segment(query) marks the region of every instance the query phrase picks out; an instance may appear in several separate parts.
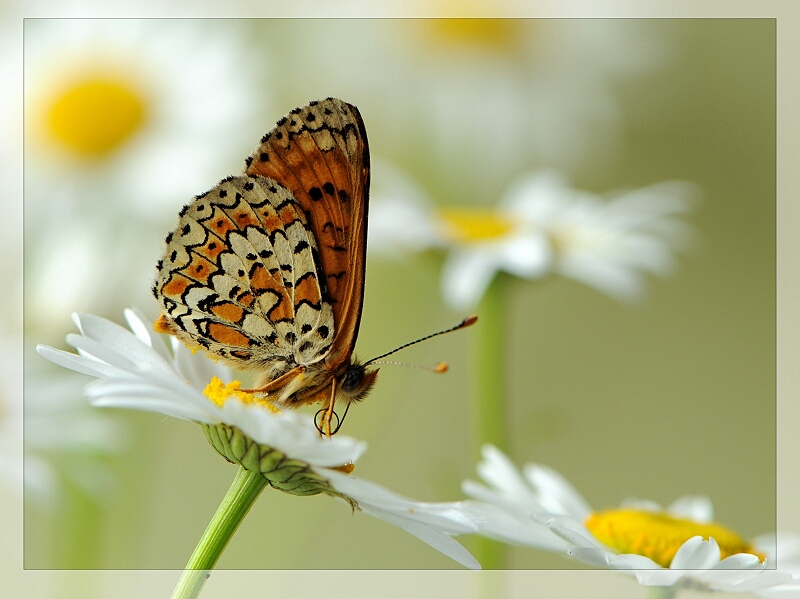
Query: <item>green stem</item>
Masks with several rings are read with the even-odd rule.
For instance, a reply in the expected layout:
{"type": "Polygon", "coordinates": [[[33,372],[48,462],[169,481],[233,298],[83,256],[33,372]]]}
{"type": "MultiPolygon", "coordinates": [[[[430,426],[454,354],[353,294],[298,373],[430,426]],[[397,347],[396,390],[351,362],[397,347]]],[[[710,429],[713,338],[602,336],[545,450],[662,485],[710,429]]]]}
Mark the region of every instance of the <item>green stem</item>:
{"type": "Polygon", "coordinates": [[[198,597],[206,581],[225,548],[240,524],[268,482],[260,473],[246,470],[240,467],[232,484],[192,554],[172,594],[172,599],[194,599],[198,597]]]}
{"type": "MultiPolygon", "coordinates": [[[[473,373],[473,384],[472,405],[474,440],[477,455],[482,444],[490,443],[505,452],[507,448],[505,424],[505,392],[506,374],[505,370],[506,302],[506,293],[508,278],[500,274],[492,282],[484,295],[478,309],[479,318],[474,336],[476,344],[472,357],[473,373]]],[[[475,539],[474,553],[484,570],[503,569],[505,562],[505,546],[495,541],[480,537],[475,539]]]]}
{"type": "Polygon", "coordinates": [[[490,443],[502,451],[507,452],[504,409],[506,379],[505,364],[506,315],[507,311],[506,300],[507,278],[501,274],[496,276],[484,295],[478,309],[479,320],[477,324],[475,336],[476,346],[473,355],[473,390],[473,411],[475,419],[475,439],[479,449],[483,444],[490,443]]]}

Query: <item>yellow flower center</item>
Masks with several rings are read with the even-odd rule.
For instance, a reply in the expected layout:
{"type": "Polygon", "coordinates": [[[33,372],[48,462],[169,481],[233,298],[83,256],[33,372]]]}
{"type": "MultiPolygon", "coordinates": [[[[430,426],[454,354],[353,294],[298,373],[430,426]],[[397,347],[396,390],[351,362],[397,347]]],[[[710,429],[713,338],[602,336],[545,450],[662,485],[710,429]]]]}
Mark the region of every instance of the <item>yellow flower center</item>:
{"type": "Polygon", "coordinates": [[[514,228],[513,222],[505,216],[486,209],[457,209],[439,208],[439,216],[445,224],[446,234],[451,240],[457,243],[465,243],[486,241],[500,239],[509,234],[514,228]]]}
{"type": "Polygon", "coordinates": [[[128,141],[143,125],[147,116],[147,104],[142,91],[122,78],[100,74],[90,74],[76,79],[59,91],[47,106],[45,118],[47,131],[59,144],[82,158],[93,159],[101,158],[113,153],[128,141]]]}
{"type": "Polygon", "coordinates": [[[685,519],[676,518],[666,513],[647,512],[634,509],[612,509],[590,514],[584,525],[600,542],[623,553],[642,555],[667,568],[671,563],[680,546],[689,539],[698,535],[707,540],[712,536],[720,547],[721,559],[740,553],[749,553],[758,556],[761,561],[765,559],[764,555],[755,551],[752,545],[730,530],[716,523],[700,523],[685,519]]]}
{"type": "Polygon", "coordinates": [[[231,397],[235,397],[246,404],[255,404],[263,406],[278,414],[280,410],[268,401],[240,389],[241,385],[240,381],[233,381],[225,385],[219,378],[214,376],[203,392],[212,401],[220,407],[231,397]]]}

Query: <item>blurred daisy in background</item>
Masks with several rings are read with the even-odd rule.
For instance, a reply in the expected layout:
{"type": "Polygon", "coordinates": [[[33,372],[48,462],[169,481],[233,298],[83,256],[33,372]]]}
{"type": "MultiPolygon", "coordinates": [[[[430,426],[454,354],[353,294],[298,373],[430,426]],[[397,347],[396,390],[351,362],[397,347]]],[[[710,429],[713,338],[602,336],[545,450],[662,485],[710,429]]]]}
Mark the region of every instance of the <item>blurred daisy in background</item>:
{"type": "Polygon", "coordinates": [[[630,300],[641,296],[644,288],[644,273],[666,275],[675,267],[674,252],[685,247],[690,238],[689,226],[680,219],[691,210],[697,191],[693,185],[681,181],[665,182],[604,197],[570,187],[565,178],[554,172],[538,172],[523,176],[507,190],[496,209],[434,207],[424,203],[423,194],[408,183],[394,184],[394,192],[378,192],[370,213],[370,250],[377,254],[405,255],[433,248],[444,248],[447,253],[442,276],[442,293],[448,303],[455,308],[469,308],[477,305],[492,280],[501,270],[522,279],[539,279],[552,273],[575,279],[613,297],[630,300]]]}
{"type": "Polygon", "coordinates": [[[0,243],[0,253],[4,257],[0,262],[0,277],[4,282],[4,292],[0,296],[0,312],[10,317],[0,319],[1,343],[8,343],[12,335],[21,335],[22,289],[22,164],[20,145],[22,137],[22,66],[16,59],[21,53],[19,46],[21,35],[13,31],[9,20],[0,19],[0,84],[5,92],[0,95],[0,172],[5,182],[3,198],[0,202],[6,224],[0,243]]]}
{"type": "Polygon", "coordinates": [[[146,290],[161,243],[160,233],[180,205],[237,169],[261,130],[260,111],[269,112],[270,102],[261,89],[270,67],[267,54],[258,52],[258,68],[243,74],[240,67],[255,54],[240,30],[225,21],[189,20],[29,20],[25,21],[25,192],[27,325],[51,333],[77,307],[102,311],[120,308],[121,297],[136,298],[146,290]]]}
{"type": "Polygon", "coordinates": [[[771,589],[776,592],[800,591],[790,572],[774,570],[776,551],[775,536],[765,535],[749,541],[713,520],[713,506],[707,498],[695,496],[682,497],[666,507],[647,501],[627,500],[618,508],[595,511],[565,478],[550,468],[536,464],[526,464],[520,472],[504,453],[487,444],[482,450],[483,460],[476,469],[483,482],[463,481],[462,490],[475,501],[466,503],[465,510],[479,522],[480,535],[507,543],[564,552],[571,557],[593,566],[618,570],[634,576],[641,585],[668,587],[673,593],[682,587],[698,590],[749,593],[771,589]]]}
{"type": "Polygon", "coordinates": [[[151,333],[152,327],[141,314],[129,310],[125,314],[130,330],[91,314],[74,315],[74,320],[81,334],[68,334],[67,342],[79,351],[75,354],[40,345],[37,349],[43,357],[66,368],[98,378],[87,386],[85,392],[95,406],[146,410],[201,423],[209,442],[226,459],[250,471],[260,472],[272,487],[296,495],[328,494],[342,499],[352,507],[404,529],[467,568],[478,569],[481,565],[451,536],[477,532],[477,525],[461,511],[459,503],[428,503],[413,501],[365,480],[344,474],[336,469],[352,470],[353,464],[366,451],[366,443],[344,435],[325,437],[320,435],[311,417],[298,412],[281,411],[264,400],[238,389],[238,382],[222,384],[232,379],[231,371],[200,353],[194,353],[172,336],[170,350],[160,336],[151,333]]]}
{"type": "Polygon", "coordinates": [[[662,37],[642,22],[616,21],[609,27],[598,28],[593,22],[551,19],[466,19],[434,19],[423,22],[420,36],[402,36],[406,44],[413,39],[415,43],[406,49],[422,80],[416,85],[424,91],[425,123],[429,127],[440,172],[459,173],[481,172],[489,187],[479,190],[479,195],[497,189],[516,174],[534,164],[572,170],[600,157],[609,158],[620,140],[623,117],[614,85],[662,66],[670,51],[662,37]]]}
{"type": "MultiPolygon", "coordinates": [[[[258,89],[270,71],[269,59],[261,52],[257,73],[240,76],[241,64],[253,53],[241,31],[220,20],[33,20],[26,22],[25,38],[26,152],[28,183],[36,188],[57,182],[59,189],[48,189],[49,193],[63,193],[64,186],[77,196],[68,198],[71,203],[104,201],[107,217],[113,214],[110,209],[136,209],[151,217],[153,209],[172,214],[176,199],[216,182],[217,173],[225,173],[232,154],[238,167],[242,148],[254,145],[253,121],[261,111],[269,112],[270,102],[258,89]]],[[[41,208],[47,214],[58,207],[46,202],[41,208]]]]}
{"type": "MultiPolygon", "coordinates": [[[[92,410],[81,397],[81,389],[85,381],[74,374],[53,368],[36,357],[29,361],[39,363],[25,386],[24,433],[24,492],[36,505],[49,510],[58,510],[67,485],[96,500],[107,498],[114,487],[114,475],[109,460],[126,448],[128,438],[126,428],[113,416],[92,410]]],[[[21,358],[16,347],[3,342],[0,378],[3,388],[0,397],[0,481],[11,491],[22,497],[23,487],[23,390],[15,367],[21,358]]]]}

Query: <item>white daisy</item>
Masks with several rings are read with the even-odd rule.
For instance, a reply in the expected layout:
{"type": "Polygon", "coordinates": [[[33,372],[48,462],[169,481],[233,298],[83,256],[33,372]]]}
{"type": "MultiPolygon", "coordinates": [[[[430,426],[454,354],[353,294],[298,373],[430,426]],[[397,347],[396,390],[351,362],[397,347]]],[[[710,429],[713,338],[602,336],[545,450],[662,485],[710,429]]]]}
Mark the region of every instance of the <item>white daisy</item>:
{"type": "Polygon", "coordinates": [[[690,229],[678,218],[690,210],[695,188],[687,182],[665,182],[616,195],[609,200],[570,187],[562,176],[551,172],[529,174],[512,185],[496,209],[454,208],[429,208],[420,201],[418,192],[404,205],[397,191],[385,200],[379,194],[371,210],[371,227],[380,233],[370,238],[371,250],[386,253],[393,247],[400,253],[442,247],[450,249],[443,269],[442,292],[448,302],[456,308],[468,308],[476,305],[497,273],[502,271],[523,279],[535,279],[554,273],[575,279],[617,298],[634,299],[643,293],[643,273],[665,275],[674,267],[674,251],[686,245],[690,229]],[[416,237],[410,238],[408,229],[413,228],[409,223],[420,223],[416,237]]]}
{"type": "Polygon", "coordinates": [[[69,334],[66,341],[78,350],[78,355],[43,346],[37,348],[41,355],[59,365],[98,378],[84,389],[93,405],[147,410],[201,423],[209,441],[226,459],[263,475],[273,487],[297,495],[327,493],[345,500],[352,506],[404,529],[466,567],[479,569],[479,564],[451,535],[476,532],[476,525],[460,511],[459,503],[422,503],[407,499],[371,483],[331,470],[355,462],[366,450],[366,443],[343,435],[330,438],[320,437],[311,417],[295,412],[280,411],[263,401],[238,390],[238,383],[224,384],[220,381],[232,379],[229,370],[200,354],[194,354],[173,337],[171,353],[160,336],[152,334],[140,315],[128,309],[125,314],[131,331],[104,319],[87,313],[73,317],[82,334],[69,334]]]}
{"type": "Polygon", "coordinates": [[[465,509],[471,517],[479,520],[479,534],[510,543],[546,549],[564,550],[570,556],[591,565],[622,571],[635,577],[642,585],[730,592],[753,592],[790,583],[793,576],[787,572],[767,569],[769,555],[774,555],[775,549],[744,540],[732,531],[712,521],[714,508],[706,497],[681,497],[665,509],[653,502],[627,501],[620,508],[594,512],[572,485],[556,472],[546,467],[527,463],[520,473],[507,457],[494,447],[488,445],[483,448],[483,460],[476,469],[486,485],[466,480],[462,486],[465,493],[476,501],[468,502],[465,509]]]}

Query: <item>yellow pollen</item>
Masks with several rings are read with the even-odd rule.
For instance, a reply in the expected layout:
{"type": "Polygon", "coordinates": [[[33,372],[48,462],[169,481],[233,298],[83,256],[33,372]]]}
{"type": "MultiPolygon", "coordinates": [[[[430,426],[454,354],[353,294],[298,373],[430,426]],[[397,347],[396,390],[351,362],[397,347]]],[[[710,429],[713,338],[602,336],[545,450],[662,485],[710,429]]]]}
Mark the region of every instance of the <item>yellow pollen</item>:
{"type": "Polygon", "coordinates": [[[740,553],[749,553],[757,556],[762,562],[767,556],[755,551],[751,544],[724,526],[714,523],[698,523],[690,520],[677,518],[663,512],[658,513],[642,511],[634,509],[610,509],[590,514],[584,523],[587,528],[600,542],[623,553],[641,555],[649,558],[663,567],[668,568],[680,546],[689,539],[695,536],[702,536],[706,541],[712,536],[720,547],[721,559],[740,553]]]}
{"type": "Polygon", "coordinates": [[[455,243],[465,243],[486,241],[501,239],[513,230],[515,224],[508,218],[491,210],[483,209],[459,209],[439,208],[439,215],[446,225],[446,233],[455,243]]]}
{"type": "Polygon", "coordinates": [[[64,147],[82,158],[93,159],[101,158],[113,153],[140,130],[147,116],[147,108],[144,96],[141,91],[121,78],[99,74],[91,74],[74,80],[57,94],[48,105],[45,116],[47,129],[53,138],[64,147]]]}
{"type": "Polygon", "coordinates": [[[260,405],[269,409],[275,413],[280,413],[279,409],[266,400],[249,393],[240,390],[241,384],[239,381],[233,381],[225,385],[216,375],[202,392],[212,401],[219,406],[223,406],[226,401],[231,397],[235,397],[246,404],[255,404],[260,405]]]}

